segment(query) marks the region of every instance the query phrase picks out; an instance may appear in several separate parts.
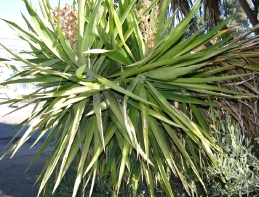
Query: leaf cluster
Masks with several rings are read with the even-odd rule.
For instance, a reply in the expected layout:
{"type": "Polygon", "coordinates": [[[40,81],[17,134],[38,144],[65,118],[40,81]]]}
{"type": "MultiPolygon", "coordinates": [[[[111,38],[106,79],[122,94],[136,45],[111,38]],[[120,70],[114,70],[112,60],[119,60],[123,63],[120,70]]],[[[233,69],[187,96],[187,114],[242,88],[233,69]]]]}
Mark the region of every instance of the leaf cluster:
{"type": "Polygon", "coordinates": [[[3,102],[2,104],[19,102],[30,98],[35,106],[31,115],[20,124],[21,128],[10,143],[10,148],[5,155],[13,151],[13,156],[32,135],[39,134],[34,144],[43,139],[43,145],[32,162],[33,164],[50,142],[54,140],[54,149],[38,179],[41,183],[39,193],[43,190],[53,173],[57,173],[53,191],[54,193],[72,163],[76,159],[76,175],[72,196],[76,196],[79,186],[83,183],[83,189],[89,184],[91,196],[97,178],[111,176],[110,181],[114,194],[118,193],[123,182],[131,186],[133,196],[135,196],[139,185],[144,181],[148,187],[150,196],[154,196],[154,189],[157,184],[165,191],[167,196],[173,196],[172,178],[176,177],[180,179],[187,193],[194,196],[197,192],[193,176],[206,188],[199,173],[200,162],[216,162],[214,153],[221,150],[210,138],[209,123],[203,109],[217,105],[209,99],[214,98],[241,98],[251,96],[219,86],[217,82],[249,75],[241,74],[227,76],[219,75],[234,65],[249,68],[254,68],[248,64],[238,64],[233,60],[249,56],[258,57],[259,53],[245,54],[234,48],[243,43],[228,43],[231,38],[220,39],[226,31],[221,29],[229,20],[224,21],[205,35],[200,36],[202,28],[189,37],[185,38],[191,20],[201,4],[201,0],[197,1],[193,9],[179,24],[176,28],[172,28],[173,18],[167,18],[165,13],[171,1],[162,1],[155,0],[142,10],[142,15],[150,15],[158,10],[148,22],[157,32],[152,38],[152,47],[147,49],[142,24],[142,17],[138,17],[134,1],[118,1],[118,8],[112,0],[78,0],[77,19],[76,51],[62,30],[59,5],[57,9],[57,18],[53,18],[53,11],[48,0],[40,1],[43,19],[35,10],[28,0],[24,0],[31,20],[24,19],[28,26],[28,31],[13,22],[4,19],[16,32],[19,38],[25,41],[30,47],[30,51],[25,51],[33,58],[25,58],[19,54],[14,53],[1,44],[15,58],[8,60],[1,60],[1,64],[18,72],[15,76],[0,84],[2,86],[18,83],[37,83],[38,89],[29,95],[3,102]],[[214,38],[218,38],[218,42],[202,51],[194,52],[198,48],[214,38]],[[20,140],[12,146],[11,142],[29,126],[20,140]],[[28,65],[24,68],[13,65],[14,60],[28,65]],[[153,9],[158,4],[159,8],[153,9]]]}

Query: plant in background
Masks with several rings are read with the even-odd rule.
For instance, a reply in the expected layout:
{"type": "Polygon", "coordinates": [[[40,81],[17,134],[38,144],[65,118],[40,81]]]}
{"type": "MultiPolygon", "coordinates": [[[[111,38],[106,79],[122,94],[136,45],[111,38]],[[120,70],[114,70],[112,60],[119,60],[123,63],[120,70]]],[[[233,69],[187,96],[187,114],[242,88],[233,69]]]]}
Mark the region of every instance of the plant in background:
{"type": "MultiPolygon", "coordinates": [[[[118,193],[122,183],[128,184],[132,189],[132,193],[135,197],[139,186],[143,181],[148,186],[150,196],[154,196],[154,188],[157,183],[169,196],[173,196],[173,189],[170,182],[175,176],[180,179],[187,193],[193,196],[197,193],[193,176],[204,186],[198,170],[201,162],[216,162],[213,152],[221,149],[211,140],[208,126],[203,108],[216,105],[209,98],[237,98],[248,97],[242,93],[218,86],[217,82],[248,75],[246,74],[213,77],[214,74],[219,74],[231,68],[235,61],[248,57],[259,57],[259,52],[247,53],[238,50],[238,46],[247,42],[228,44],[229,38],[223,39],[212,46],[196,53],[191,53],[209,41],[224,34],[226,30],[220,31],[229,20],[224,21],[208,33],[200,36],[202,28],[186,39],[185,36],[192,18],[201,4],[201,0],[197,1],[195,6],[176,28],[172,29],[174,21],[165,14],[170,4],[169,0],[162,1],[156,0],[135,5],[135,1],[118,1],[118,6],[115,6],[113,0],[78,0],[78,8],[67,5],[65,9],[52,9],[48,0],[40,1],[43,18],[40,17],[29,2],[24,0],[31,22],[24,17],[28,30],[23,29],[13,22],[5,20],[16,32],[19,38],[25,41],[30,47],[30,51],[24,52],[31,55],[31,58],[24,58],[19,54],[14,53],[2,45],[15,58],[11,59],[1,59],[1,64],[18,71],[16,75],[1,84],[2,86],[18,83],[37,83],[39,89],[30,94],[1,103],[16,103],[26,99],[32,99],[35,107],[31,115],[21,123],[21,129],[14,138],[30,124],[22,138],[10,147],[6,154],[13,151],[12,156],[33,135],[40,133],[33,146],[47,133],[47,136],[33,163],[54,138],[54,148],[38,180],[42,181],[38,192],[41,192],[56,168],[56,178],[53,190],[54,193],[72,162],[76,158],[76,176],[72,196],[76,196],[80,183],[85,188],[90,182],[91,194],[97,177],[109,178],[114,196],[118,193]],[[28,65],[24,68],[13,65],[14,60],[28,65]]],[[[254,69],[246,64],[237,64],[236,66],[254,69]]]]}
{"type": "MultiPolygon", "coordinates": [[[[203,172],[205,175],[207,181],[203,181],[207,184],[208,191],[209,196],[258,196],[259,186],[259,162],[258,158],[254,156],[253,150],[253,146],[250,139],[242,132],[238,124],[231,122],[231,119],[229,115],[225,115],[225,120],[221,120],[217,122],[212,133],[213,139],[224,150],[216,155],[216,165],[204,168],[203,172]]],[[[219,120],[219,116],[215,118],[219,120]]]]}

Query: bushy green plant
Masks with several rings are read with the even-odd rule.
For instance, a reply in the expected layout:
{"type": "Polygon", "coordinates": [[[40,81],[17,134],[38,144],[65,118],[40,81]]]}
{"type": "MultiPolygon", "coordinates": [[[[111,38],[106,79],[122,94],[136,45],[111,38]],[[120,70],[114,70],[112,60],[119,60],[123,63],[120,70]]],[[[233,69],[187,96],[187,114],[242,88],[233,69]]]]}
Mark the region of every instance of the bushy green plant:
{"type": "Polygon", "coordinates": [[[39,89],[32,93],[3,103],[16,103],[29,98],[35,106],[31,115],[21,123],[22,128],[18,133],[30,125],[21,139],[8,150],[14,154],[32,136],[39,132],[35,145],[44,135],[48,135],[32,164],[54,138],[54,148],[38,180],[42,181],[39,190],[41,192],[51,176],[56,170],[57,174],[53,191],[57,188],[72,162],[76,157],[76,176],[72,196],[76,196],[80,184],[90,185],[91,193],[97,178],[109,176],[114,195],[124,182],[131,187],[133,196],[135,196],[139,185],[145,182],[149,189],[149,195],[154,196],[154,188],[158,184],[169,197],[173,196],[173,189],[169,181],[175,177],[179,178],[188,194],[193,195],[196,191],[193,179],[189,174],[193,175],[204,185],[198,170],[200,160],[216,161],[213,152],[219,149],[211,139],[202,108],[217,105],[209,101],[210,97],[222,97],[241,98],[247,95],[216,85],[220,81],[241,77],[248,74],[225,76],[220,74],[234,66],[253,68],[250,64],[239,63],[240,58],[259,57],[259,52],[244,53],[236,48],[247,43],[229,43],[231,38],[220,39],[227,30],[221,30],[229,20],[224,21],[205,35],[200,35],[202,28],[186,39],[185,35],[192,20],[202,1],[198,0],[186,17],[173,29],[175,21],[173,16],[168,17],[167,12],[172,0],[134,1],[119,0],[116,7],[113,0],[78,0],[78,6],[66,6],[65,11],[51,8],[48,0],[40,1],[42,16],[38,14],[28,0],[24,0],[31,22],[24,17],[29,29],[23,29],[12,21],[5,20],[16,32],[18,36],[30,46],[30,50],[17,54],[2,45],[15,58],[9,59],[0,59],[1,64],[16,71],[16,75],[1,84],[1,86],[18,83],[37,83],[39,89]],[[218,43],[194,54],[197,48],[218,37],[218,43]],[[22,68],[12,62],[18,62],[28,65],[22,68]],[[30,54],[30,57],[23,57],[24,53],[30,54]]]}
{"type": "Polygon", "coordinates": [[[252,140],[245,135],[240,128],[239,124],[232,121],[230,116],[226,115],[225,119],[220,121],[214,128],[214,132],[212,134],[214,141],[218,143],[223,150],[221,153],[216,154],[217,164],[204,168],[204,174],[206,174],[206,178],[207,182],[205,180],[208,190],[209,196],[252,196],[259,196],[259,159],[255,157],[252,151],[253,149],[252,140]]]}

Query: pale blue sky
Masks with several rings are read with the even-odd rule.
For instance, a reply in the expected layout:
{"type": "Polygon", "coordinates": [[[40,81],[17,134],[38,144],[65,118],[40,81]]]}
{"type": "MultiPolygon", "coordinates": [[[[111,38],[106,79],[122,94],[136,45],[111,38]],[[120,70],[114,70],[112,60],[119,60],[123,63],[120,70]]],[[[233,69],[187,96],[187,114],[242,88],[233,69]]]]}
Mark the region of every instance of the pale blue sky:
{"type": "MultiPolygon", "coordinates": [[[[22,26],[24,26],[25,25],[22,17],[20,13],[22,12],[26,17],[27,18],[29,18],[28,13],[27,15],[26,7],[23,1],[21,0],[1,0],[0,13],[0,18],[1,18],[12,21],[22,26]]],[[[6,23],[1,20],[0,21],[0,36],[3,37],[14,37],[13,31],[6,25],[6,23]]],[[[40,0],[31,0],[35,8],[40,12],[40,9],[38,1],[40,0]]],[[[50,3],[52,7],[56,7],[58,3],[58,0],[49,0],[50,3]]],[[[72,4],[73,2],[73,0],[61,0],[61,6],[62,8],[65,4],[65,2],[72,4]]]]}

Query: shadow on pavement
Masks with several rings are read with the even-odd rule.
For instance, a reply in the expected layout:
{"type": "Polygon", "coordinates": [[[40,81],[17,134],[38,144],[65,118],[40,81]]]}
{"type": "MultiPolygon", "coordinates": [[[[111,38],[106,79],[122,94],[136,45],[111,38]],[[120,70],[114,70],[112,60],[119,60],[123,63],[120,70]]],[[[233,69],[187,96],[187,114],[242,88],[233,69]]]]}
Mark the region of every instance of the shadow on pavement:
{"type": "MultiPolygon", "coordinates": [[[[12,138],[19,130],[22,127],[15,128],[15,129],[13,128],[17,125],[16,124],[2,123],[0,121],[0,139],[12,138]]],[[[18,137],[21,137],[26,130],[26,128],[27,130],[29,126],[27,126],[24,130],[18,137]]]]}
{"type": "MultiPolygon", "coordinates": [[[[0,160],[0,197],[37,197],[37,187],[35,186],[33,187],[37,177],[40,173],[44,166],[47,158],[52,150],[51,146],[46,148],[46,149],[38,159],[29,170],[25,172],[30,163],[43,144],[43,140],[42,140],[32,148],[31,147],[35,139],[36,138],[30,139],[24,144],[22,146],[14,156],[11,160],[11,154],[8,155],[0,160]]],[[[4,154],[5,150],[4,149],[11,139],[16,133],[19,130],[17,129],[11,132],[7,132],[15,126],[15,124],[0,123],[0,158],[4,154]]],[[[14,143],[22,136],[20,135],[14,143]]]]}

